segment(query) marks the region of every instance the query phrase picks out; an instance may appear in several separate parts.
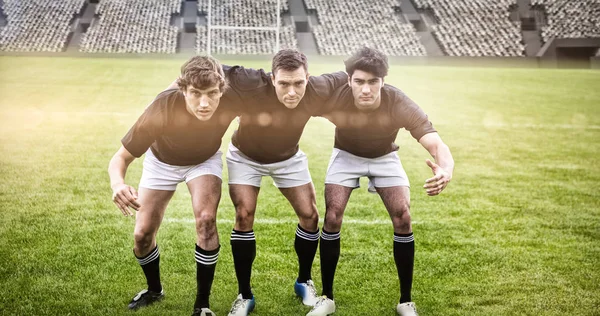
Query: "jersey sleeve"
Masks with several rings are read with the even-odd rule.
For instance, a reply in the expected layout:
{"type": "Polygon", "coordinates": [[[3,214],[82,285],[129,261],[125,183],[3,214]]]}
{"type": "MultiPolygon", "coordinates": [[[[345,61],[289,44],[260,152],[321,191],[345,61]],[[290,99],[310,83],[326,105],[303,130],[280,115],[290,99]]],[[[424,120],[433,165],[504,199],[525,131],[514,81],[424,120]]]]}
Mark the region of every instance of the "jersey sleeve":
{"type": "Polygon", "coordinates": [[[138,158],[143,155],[162,132],[164,124],[164,114],[163,112],[166,107],[165,105],[166,100],[163,98],[157,97],[145,110],[121,141],[123,145],[133,156],[138,158]]]}
{"type": "Polygon", "coordinates": [[[331,111],[330,106],[333,102],[329,102],[339,89],[348,83],[348,77],[346,73],[342,71],[321,75],[319,76],[310,76],[306,94],[307,99],[306,108],[312,116],[321,116],[331,111]]]}
{"type": "Polygon", "coordinates": [[[393,101],[391,116],[393,120],[398,128],[404,128],[411,133],[412,137],[418,141],[423,136],[426,134],[436,132],[435,129],[425,113],[416,103],[403,93],[400,91],[395,91],[394,102],[393,101]]]}
{"type": "Polygon", "coordinates": [[[245,107],[248,103],[247,101],[257,94],[264,90],[270,84],[268,75],[261,69],[258,70],[250,68],[245,68],[241,66],[231,66],[223,65],[223,69],[228,83],[228,88],[225,92],[220,102],[226,102],[229,108],[235,109],[236,112],[240,113],[244,111],[245,107]]]}

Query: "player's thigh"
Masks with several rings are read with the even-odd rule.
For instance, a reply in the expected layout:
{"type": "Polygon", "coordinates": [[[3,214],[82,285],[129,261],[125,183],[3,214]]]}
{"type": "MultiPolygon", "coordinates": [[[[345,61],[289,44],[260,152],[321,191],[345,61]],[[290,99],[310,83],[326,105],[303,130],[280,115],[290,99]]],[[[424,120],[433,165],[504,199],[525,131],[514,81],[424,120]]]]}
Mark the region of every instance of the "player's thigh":
{"type": "Polygon", "coordinates": [[[236,209],[236,212],[241,213],[239,212],[254,214],[256,209],[257,199],[260,189],[260,187],[249,185],[233,184],[229,184],[229,191],[230,197],[236,209]]]}
{"type": "Polygon", "coordinates": [[[140,207],[136,215],[136,219],[135,230],[136,234],[154,234],[159,228],[165,213],[168,204],[174,193],[174,191],[166,190],[157,190],[140,187],[138,191],[138,200],[140,204],[140,207]]]}
{"type": "Polygon", "coordinates": [[[341,185],[335,184],[325,184],[325,194],[326,212],[330,212],[343,213],[346,207],[354,187],[349,187],[341,185]]]}
{"type": "Polygon", "coordinates": [[[394,228],[394,232],[403,234],[412,232],[412,227],[410,211],[410,189],[406,186],[398,186],[394,187],[380,187],[376,188],[378,193],[382,200],[389,214],[394,228]]]}
{"type": "Polygon", "coordinates": [[[280,188],[281,193],[284,195],[299,216],[310,216],[317,212],[316,203],[316,195],[314,187],[312,182],[295,187],[280,188]]]}
{"type": "Polygon", "coordinates": [[[216,214],[218,205],[221,197],[221,187],[222,181],[220,177],[210,174],[206,174],[194,178],[186,183],[191,196],[194,213],[196,217],[200,216],[203,213],[207,212],[212,214],[216,214]]]}
{"type": "Polygon", "coordinates": [[[376,187],[378,193],[381,199],[389,213],[391,217],[396,218],[405,216],[409,216],[410,204],[410,188],[407,186],[394,186],[390,187],[376,187]]]}
{"type": "Polygon", "coordinates": [[[222,157],[222,153],[218,150],[214,155],[205,161],[197,165],[190,168],[186,173],[184,177],[191,196],[194,213],[196,217],[204,213],[209,213],[204,216],[216,215],[216,210],[220,200],[223,168],[222,157]]]}

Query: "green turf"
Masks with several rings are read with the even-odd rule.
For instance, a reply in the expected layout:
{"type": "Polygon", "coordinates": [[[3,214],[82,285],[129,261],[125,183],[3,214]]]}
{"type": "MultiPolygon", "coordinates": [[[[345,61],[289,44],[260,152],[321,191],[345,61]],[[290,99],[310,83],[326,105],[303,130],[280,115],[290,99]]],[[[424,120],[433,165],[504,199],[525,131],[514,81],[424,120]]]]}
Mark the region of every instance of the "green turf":
{"type": "MultiPolygon", "coordinates": [[[[399,87],[422,106],[453,153],[456,163],[454,179],[440,197],[428,197],[420,186],[431,174],[424,161],[429,154],[403,130],[397,139],[403,164],[412,182],[412,214],[417,247],[413,295],[421,315],[600,315],[600,158],[600,72],[583,70],[405,67],[393,65],[386,81],[399,87]]],[[[155,60],[0,57],[0,315],[134,315],[124,308],[131,297],[145,285],[141,270],[132,255],[134,219],[123,217],[112,203],[106,167],[122,136],[153,97],[175,78],[183,60],[155,60]]],[[[392,226],[379,198],[361,189],[354,192],[349,203],[342,232],[342,253],[335,282],[337,315],[393,315],[398,298],[398,283],[392,255],[392,226]]],[[[259,195],[256,227],[258,251],[253,274],[253,286],[257,299],[256,315],[304,315],[309,309],[300,305],[292,290],[297,265],[293,245],[296,215],[267,178],[259,195]]],[[[194,232],[190,199],[186,188],[181,184],[169,207],[158,238],[161,249],[162,278],[167,295],[165,301],[136,314],[143,315],[190,315],[195,294],[194,232]]],[[[237,290],[228,238],[233,225],[234,211],[225,184],[218,215],[218,226],[222,247],[211,299],[213,311],[225,316],[237,290]]],[[[300,146],[308,154],[320,211],[324,215],[323,182],[333,140],[333,126],[322,118],[309,121],[300,146]]],[[[342,65],[311,63],[311,74],[340,70],[342,65]]],[[[141,172],[141,160],[133,162],[126,179],[136,186],[141,172]]],[[[321,289],[318,255],[313,268],[313,278],[321,289]]],[[[246,62],[246,66],[269,68],[268,63],[246,62]]]]}

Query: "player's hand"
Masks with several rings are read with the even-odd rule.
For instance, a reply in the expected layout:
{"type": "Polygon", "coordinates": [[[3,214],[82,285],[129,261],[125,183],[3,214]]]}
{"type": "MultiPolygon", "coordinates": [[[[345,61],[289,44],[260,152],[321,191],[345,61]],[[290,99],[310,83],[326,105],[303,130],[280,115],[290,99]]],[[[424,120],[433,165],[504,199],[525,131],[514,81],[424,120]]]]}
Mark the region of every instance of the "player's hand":
{"type": "Polygon", "coordinates": [[[433,196],[437,195],[442,192],[447,185],[451,179],[451,174],[446,171],[438,165],[427,158],[426,162],[428,166],[433,170],[434,177],[427,179],[425,182],[424,188],[429,196],[433,196]]]}
{"type": "Polygon", "coordinates": [[[113,195],[112,197],[113,201],[121,211],[125,217],[134,215],[130,208],[139,211],[140,205],[137,200],[138,198],[138,194],[136,190],[132,187],[126,184],[120,184],[113,187],[113,195]]]}

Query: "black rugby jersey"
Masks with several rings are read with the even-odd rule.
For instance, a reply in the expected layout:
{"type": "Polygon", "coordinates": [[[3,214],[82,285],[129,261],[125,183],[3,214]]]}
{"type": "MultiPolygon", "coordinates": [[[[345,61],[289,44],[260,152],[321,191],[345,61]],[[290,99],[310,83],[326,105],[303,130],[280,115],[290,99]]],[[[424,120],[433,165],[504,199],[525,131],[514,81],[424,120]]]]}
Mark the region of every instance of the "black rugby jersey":
{"type": "Polygon", "coordinates": [[[219,150],[222,138],[232,120],[240,113],[233,108],[233,104],[225,102],[220,102],[212,117],[207,121],[201,121],[187,111],[183,93],[176,89],[172,89],[161,92],[156,98],[145,110],[128,132],[122,139],[123,146],[135,157],[139,157],[150,148],[159,161],[172,165],[183,166],[200,164],[210,158],[219,150]]]}
{"type": "Polygon", "coordinates": [[[288,108],[278,100],[275,89],[271,81],[270,74],[262,70],[248,69],[238,66],[231,67],[223,66],[230,85],[222,100],[229,103],[236,103],[241,112],[239,127],[232,137],[232,142],[244,155],[257,162],[267,164],[287,160],[298,152],[299,148],[298,144],[304,128],[310,117],[324,114],[327,100],[336,89],[347,83],[348,78],[345,72],[340,72],[309,77],[305,93],[297,107],[293,109],[288,108]]]}
{"type": "Polygon", "coordinates": [[[351,88],[347,85],[336,90],[328,103],[327,107],[333,110],[325,116],[336,126],[334,147],[364,158],[376,158],[398,150],[398,145],[394,143],[399,129],[406,128],[417,141],[427,133],[436,132],[428,118],[421,108],[400,90],[392,86],[385,84],[381,92],[381,104],[377,109],[367,112],[359,110],[354,104],[354,99],[351,88]]]}

